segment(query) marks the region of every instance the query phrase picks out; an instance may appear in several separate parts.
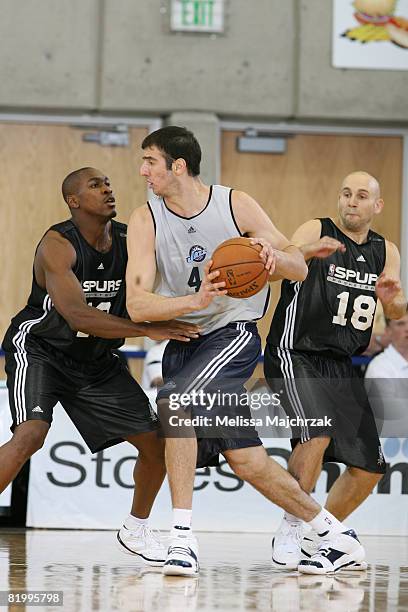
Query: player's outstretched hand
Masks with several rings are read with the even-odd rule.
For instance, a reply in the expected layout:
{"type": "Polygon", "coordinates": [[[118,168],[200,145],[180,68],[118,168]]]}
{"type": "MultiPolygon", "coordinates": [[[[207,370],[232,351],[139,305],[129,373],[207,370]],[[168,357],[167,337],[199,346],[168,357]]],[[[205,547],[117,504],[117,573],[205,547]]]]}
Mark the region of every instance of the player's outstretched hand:
{"type": "Polygon", "coordinates": [[[273,275],[275,270],[276,264],[276,254],[274,249],[269,242],[262,238],[255,237],[251,238],[251,244],[258,244],[262,246],[262,250],[260,251],[259,255],[263,262],[270,275],[273,275]]]}
{"type": "Polygon", "coordinates": [[[201,283],[199,291],[192,297],[195,310],[199,311],[205,309],[215,297],[223,296],[227,294],[227,290],[225,290],[225,282],[215,282],[217,278],[221,273],[217,270],[210,272],[210,268],[213,263],[211,259],[204,268],[204,276],[201,283]]]}
{"type": "Polygon", "coordinates": [[[337,251],[344,253],[346,249],[345,245],[339,241],[333,238],[326,236],[324,236],[316,242],[311,244],[305,245],[301,248],[302,252],[304,253],[305,259],[309,259],[315,257],[323,259],[328,257],[337,251]]]}
{"type": "Polygon", "coordinates": [[[173,339],[185,342],[189,342],[191,338],[198,338],[202,329],[197,325],[175,320],[171,320],[169,321],[159,321],[146,324],[148,327],[146,335],[153,340],[158,341],[169,339],[173,339]]]}
{"type": "Polygon", "coordinates": [[[384,305],[392,303],[397,294],[401,291],[401,284],[399,280],[388,276],[384,272],[378,277],[375,288],[377,296],[384,305]]]}

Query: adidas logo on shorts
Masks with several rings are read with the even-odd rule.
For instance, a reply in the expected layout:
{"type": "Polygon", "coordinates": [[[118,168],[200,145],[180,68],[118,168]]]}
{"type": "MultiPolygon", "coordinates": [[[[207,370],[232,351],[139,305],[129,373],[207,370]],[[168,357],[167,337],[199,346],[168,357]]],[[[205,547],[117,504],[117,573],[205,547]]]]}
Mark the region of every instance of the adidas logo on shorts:
{"type": "Polygon", "coordinates": [[[43,411],[40,406],[36,406],[36,407],[32,409],[32,412],[39,413],[43,413],[43,411]]]}

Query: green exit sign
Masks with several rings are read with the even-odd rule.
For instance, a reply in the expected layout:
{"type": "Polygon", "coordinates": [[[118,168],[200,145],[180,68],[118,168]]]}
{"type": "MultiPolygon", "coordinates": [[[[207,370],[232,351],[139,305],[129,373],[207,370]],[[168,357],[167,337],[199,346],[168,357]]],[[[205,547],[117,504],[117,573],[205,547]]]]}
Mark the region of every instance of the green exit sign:
{"type": "Polygon", "coordinates": [[[202,32],[219,33],[224,31],[224,0],[172,0],[171,7],[171,30],[176,31],[202,32]]]}

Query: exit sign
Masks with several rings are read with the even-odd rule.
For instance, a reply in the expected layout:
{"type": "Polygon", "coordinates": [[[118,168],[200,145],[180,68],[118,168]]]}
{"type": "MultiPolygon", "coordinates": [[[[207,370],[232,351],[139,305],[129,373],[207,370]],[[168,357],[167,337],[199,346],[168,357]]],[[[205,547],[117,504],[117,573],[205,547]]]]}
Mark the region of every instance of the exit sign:
{"type": "Polygon", "coordinates": [[[201,32],[219,33],[224,31],[224,0],[172,0],[171,9],[171,30],[176,31],[201,32]]]}

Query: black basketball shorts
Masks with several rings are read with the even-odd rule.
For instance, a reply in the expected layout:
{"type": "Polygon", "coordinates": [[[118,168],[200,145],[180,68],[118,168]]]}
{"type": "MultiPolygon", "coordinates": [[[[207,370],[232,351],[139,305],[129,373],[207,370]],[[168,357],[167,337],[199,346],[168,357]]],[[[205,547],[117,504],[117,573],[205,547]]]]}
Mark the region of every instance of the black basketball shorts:
{"type": "Polygon", "coordinates": [[[15,346],[13,342],[13,330],[10,328],[3,343],[5,357],[9,402],[13,420],[12,429],[28,420],[43,420],[51,425],[54,407],[59,400],[91,451],[95,453],[123,441],[125,437],[158,429],[158,420],[144,392],[131,375],[124,362],[110,351],[104,356],[90,363],[82,363],[73,360],[43,342],[26,335],[23,348],[15,346]]]}
{"type": "MultiPolygon", "coordinates": [[[[219,454],[229,450],[262,445],[255,427],[247,424],[251,416],[250,410],[245,400],[247,394],[244,385],[253,373],[261,353],[261,344],[256,324],[252,322],[235,322],[187,343],[171,340],[166,347],[162,366],[164,385],[159,392],[157,400],[170,400],[176,407],[180,396],[190,396],[193,403],[184,403],[180,410],[182,414],[186,412],[199,423],[194,426],[198,442],[198,452],[197,467],[218,465],[219,454]]],[[[162,418],[162,427],[168,437],[183,437],[183,433],[177,434],[177,422],[169,432],[168,421],[165,425],[162,418]]]]}
{"type": "Polygon", "coordinates": [[[363,380],[354,372],[350,358],[336,359],[274,347],[267,345],[264,358],[265,377],[272,391],[281,391],[281,404],[289,418],[293,420],[292,433],[292,448],[298,443],[304,443],[313,438],[327,435],[331,440],[324,456],[324,462],[339,462],[375,473],[385,473],[386,467],[373,413],[369,403],[363,380]]]}

